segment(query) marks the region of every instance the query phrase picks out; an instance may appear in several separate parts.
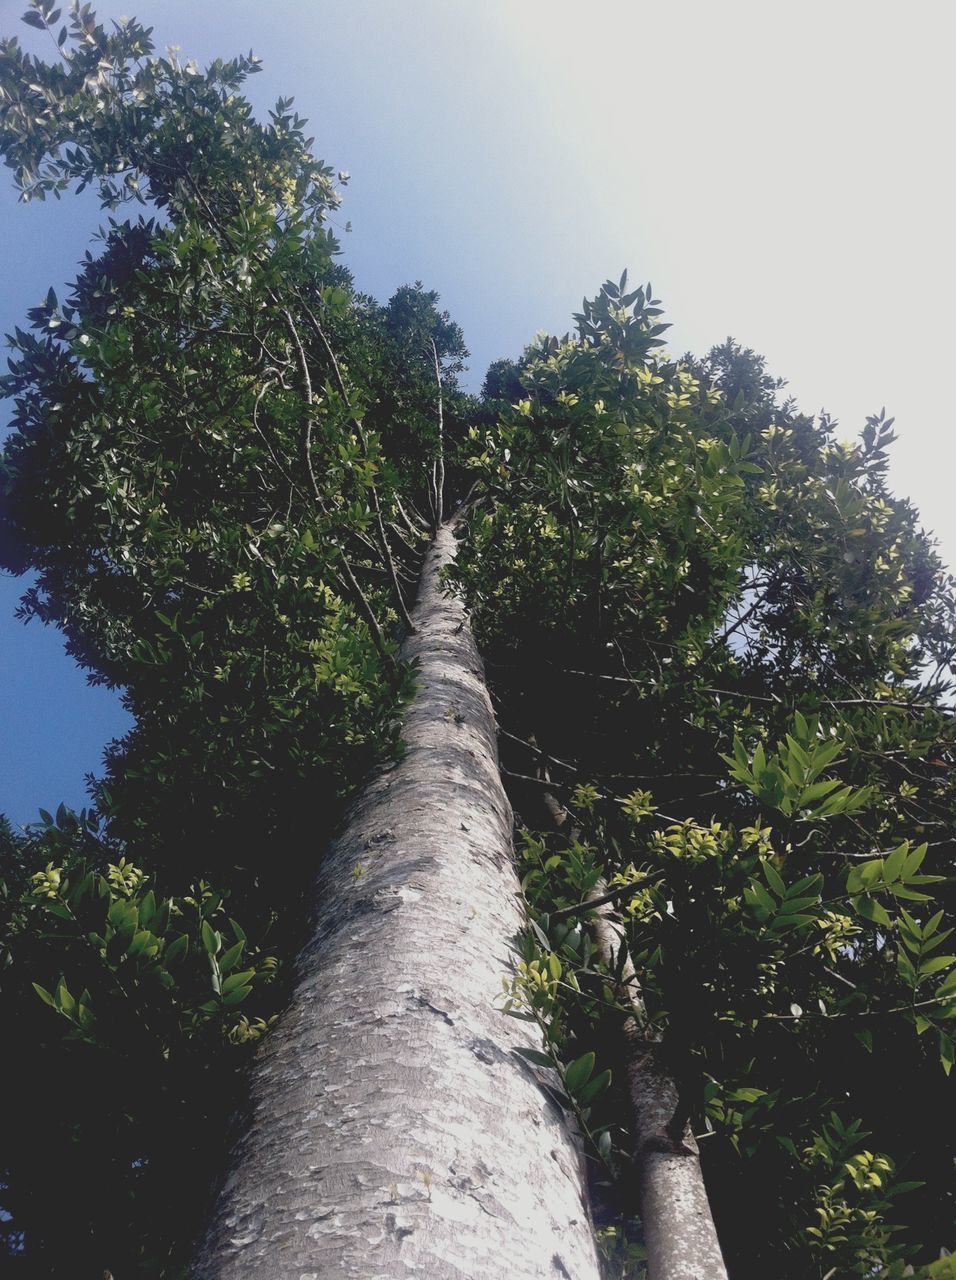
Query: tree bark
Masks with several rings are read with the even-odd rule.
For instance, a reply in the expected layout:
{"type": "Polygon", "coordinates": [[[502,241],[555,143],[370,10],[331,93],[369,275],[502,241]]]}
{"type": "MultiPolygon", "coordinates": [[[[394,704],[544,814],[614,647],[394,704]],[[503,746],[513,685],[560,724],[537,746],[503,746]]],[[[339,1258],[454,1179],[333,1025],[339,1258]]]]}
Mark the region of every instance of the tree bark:
{"type": "Polygon", "coordinates": [[[503,1016],[492,1003],[513,963],[513,946],[523,924],[511,847],[512,816],[498,773],[493,714],[462,603],[443,592],[437,575],[455,553],[450,522],[441,528],[428,555],[404,657],[419,663],[419,688],[405,721],[406,755],[365,787],[321,866],[315,933],[300,959],[291,1003],[254,1062],[248,1118],[228,1161],[229,1172],[190,1273],[198,1280],[323,1280],[327,1277],[435,1280],[598,1280],[599,1272],[585,1192],[582,1160],[564,1114],[541,1086],[545,1076],[513,1051],[536,1041],[528,1024],[503,1016]]]}

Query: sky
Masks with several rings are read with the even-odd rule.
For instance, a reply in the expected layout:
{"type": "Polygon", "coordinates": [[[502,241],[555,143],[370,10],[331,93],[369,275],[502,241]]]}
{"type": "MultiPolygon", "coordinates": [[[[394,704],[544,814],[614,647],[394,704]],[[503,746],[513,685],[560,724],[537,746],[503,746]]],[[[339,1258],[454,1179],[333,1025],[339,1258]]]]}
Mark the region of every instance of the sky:
{"type": "MultiPolygon", "coordinates": [[[[477,391],[490,360],[519,352],[538,330],[565,333],[582,298],[628,267],[635,282],[651,281],[671,320],[670,350],[703,352],[729,335],[761,352],[806,412],[828,409],[848,439],[883,405],[897,420],[890,481],[915,502],[948,564],[956,563],[954,403],[947,393],[956,297],[952,139],[956,93],[949,60],[956,32],[956,7],[947,0],[778,4],[745,0],[592,0],[289,0],[93,0],[101,19],[133,15],[154,28],[158,48],[174,43],[199,62],[253,49],[265,66],[247,85],[258,110],[291,95],[315,137],[318,157],[351,174],[337,227],[358,286],[384,300],[402,283],[418,280],[437,291],[464,331],[472,354],[467,383],[477,391]]],[[[85,804],[84,775],[99,770],[103,746],[130,724],[115,694],[88,686],[55,633],[12,618],[23,583],[0,576],[0,808],[17,824],[35,819],[37,808],[85,804]]],[[[100,216],[90,199],[21,207],[4,170],[0,176],[0,329],[7,332],[54,287],[70,279],[100,216]]],[[[47,56],[53,46],[18,21],[24,3],[0,0],[0,32],[47,56]]]]}

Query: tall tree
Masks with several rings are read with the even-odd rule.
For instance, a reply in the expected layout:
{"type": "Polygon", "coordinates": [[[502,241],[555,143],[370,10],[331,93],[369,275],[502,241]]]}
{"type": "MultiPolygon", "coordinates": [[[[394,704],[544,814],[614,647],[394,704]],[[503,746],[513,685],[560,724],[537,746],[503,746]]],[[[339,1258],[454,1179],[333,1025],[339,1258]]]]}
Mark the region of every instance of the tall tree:
{"type": "Polygon", "coordinates": [[[890,422],[878,414],[851,445],[783,401],[757,356],[729,342],[702,360],[668,358],[653,291],[608,281],[564,339],[548,338],[490,369],[480,405],[458,391],[463,335],[422,285],[403,288],[385,307],[356,293],[325,220],[339,193],[287,100],[261,125],[240,93],[254,57],[199,67],[153,56],[148,32],[132,21],[106,31],[84,5],[64,25],[48,0],[34,0],[26,21],[51,32],[61,58],[48,65],[7,39],[0,48],[0,148],[26,200],[92,184],[111,213],[132,200],[147,206],[138,221],[111,218],[64,302],[51,293],[13,338],[14,431],[3,453],[2,561],[38,575],[22,613],[58,625],[93,678],[122,689],[136,727],[112,752],[93,815],[50,814],[26,837],[4,832],[2,1016],[17,1035],[14,1093],[70,1097],[10,1117],[4,1143],[7,1258],[23,1274],[180,1275],[197,1235],[196,1275],[371,1273],[588,1276],[597,1268],[575,1139],[584,1143],[593,1210],[610,1274],[637,1274],[646,1245],[652,1280],[720,1272],[695,1146],[732,1276],[901,1276],[910,1263],[942,1278],[953,1160],[937,1125],[949,1102],[956,958],[941,953],[951,899],[954,591],[912,510],[885,487],[890,422]],[[461,602],[439,591],[437,573],[462,593],[486,659],[504,743],[504,777],[521,822],[520,881],[532,917],[513,967],[508,952],[521,925],[487,702],[461,602]],[[245,1118],[211,1218],[205,1196],[230,1114],[245,1118]],[[321,847],[351,795],[352,807],[311,892],[321,847]],[[672,1178],[690,1193],[690,1212],[659,1191],[672,1178]],[[467,496],[456,540],[442,517],[467,496]]]}
{"type": "MultiPolygon", "coordinates": [[[[132,21],[107,32],[84,6],[58,40],[63,64],[45,65],[8,40],[2,48],[0,142],[26,199],[94,181],[107,208],[140,199],[150,216],[110,223],[63,305],[52,293],[18,333],[6,391],[15,397],[14,434],[3,456],[5,562],[38,572],[22,613],[62,627],[75,657],[123,695],[137,726],[115,750],[95,801],[110,830],[62,812],[31,840],[12,843],[7,1009],[50,1007],[69,1024],[69,1042],[45,1064],[51,1030],[24,1045],[17,1078],[70,1072],[76,1058],[87,1086],[113,1065],[165,1105],[84,1094],[52,1127],[73,1158],[62,1163],[66,1180],[87,1164],[96,1124],[111,1126],[102,1168],[71,1206],[72,1239],[43,1223],[48,1178],[31,1154],[37,1126],[25,1117],[8,1149],[8,1200],[13,1257],[23,1269],[176,1273],[188,1246],[225,1115],[237,1100],[226,1062],[264,1035],[277,1002],[261,989],[276,969],[264,938],[285,958],[347,900],[356,915],[340,946],[365,923],[380,970],[348,960],[364,987],[335,983],[319,1025],[334,1030],[333,1008],[359,1001],[371,1026],[399,962],[413,984],[402,994],[404,1063],[394,1040],[390,1129],[416,1141],[396,1146],[378,1184],[364,1187],[364,1213],[379,1235],[357,1245],[382,1265],[418,1223],[403,1251],[464,1273],[597,1273],[595,1250],[572,1133],[530,1066],[509,1053],[517,1038],[492,1007],[519,919],[506,800],[494,788],[493,745],[470,640],[433,581],[417,628],[408,615],[408,589],[422,559],[428,521],[440,522],[446,477],[429,463],[455,439],[462,335],[421,286],[401,290],[385,308],[355,294],[324,219],[338,201],[330,170],[312,160],[300,121],[282,101],[262,127],[237,92],[257,63],[250,57],[199,69],[152,56],[148,32],[132,21]],[[372,765],[397,755],[400,712],[436,625],[448,652],[431,655],[439,698],[419,695],[405,733],[409,742],[443,729],[448,742],[427,746],[424,771],[412,750],[381,786],[421,792],[407,801],[402,856],[415,858],[423,888],[369,898],[363,869],[400,818],[376,831],[340,881],[327,877],[318,925],[296,904],[309,897],[321,846],[345,796],[372,765]],[[457,697],[476,723],[443,718],[454,652],[463,684],[457,697]],[[440,1092],[452,1067],[462,1086],[472,1064],[456,1130],[440,1092]],[[174,1197],[183,1219],[171,1243],[165,1201],[182,1157],[191,1164],[174,1197]],[[472,769],[475,796],[441,774],[458,760],[472,769]],[[455,803],[461,819],[442,859],[436,844],[455,803]],[[109,1221],[131,1190],[135,1205],[118,1234],[109,1221]],[[512,1168],[495,1168],[495,1138],[511,1142],[512,1168]],[[437,1033],[447,1067],[421,1059],[437,1033]],[[476,1080],[490,1095],[485,1115],[473,1111],[476,1080]],[[118,1026],[117,1006],[138,1021],[134,1032],[118,1026]],[[412,632],[407,657],[397,653],[401,630],[412,632]]],[[[356,1022],[340,1067],[373,1125],[372,1069],[361,1061],[365,1034],[356,1022]]],[[[276,1094],[249,1135],[281,1140],[288,1101],[276,1094]]],[[[288,1021],[281,1042],[302,1061],[313,1049],[313,1025],[288,1021]]],[[[315,1253],[324,1226],[297,1216],[299,1246],[315,1253]]],[[[317,1130],[299,1154],[313,1169],[325,1148],[317,1130]]],[[[56,27],[49,5],[28,14],[34,25],[56,27]]],[[[275,1185],[265,1190],[263,1213],[278,1213],[275,1185]]],[[[384,1134],[367,1131],[380,1158],[384,1134]]]]}

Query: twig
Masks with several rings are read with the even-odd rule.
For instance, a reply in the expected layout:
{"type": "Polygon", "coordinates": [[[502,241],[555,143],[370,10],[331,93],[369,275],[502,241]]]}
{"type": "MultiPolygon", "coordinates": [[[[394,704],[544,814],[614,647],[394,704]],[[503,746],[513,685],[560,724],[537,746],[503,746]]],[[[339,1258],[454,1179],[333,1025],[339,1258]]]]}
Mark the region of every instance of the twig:
{"type": "Polygon", "coordinates": [[[588,898],[571,906],[548,913],[549,924],[560,921],[581,913],[616,901],[631,894],[640,889],[654,885],[660,882],[665,877],[661,874],[654,877],[646,877],[637,881],[632,881],[614,888],[601,895],[588,898]]]}

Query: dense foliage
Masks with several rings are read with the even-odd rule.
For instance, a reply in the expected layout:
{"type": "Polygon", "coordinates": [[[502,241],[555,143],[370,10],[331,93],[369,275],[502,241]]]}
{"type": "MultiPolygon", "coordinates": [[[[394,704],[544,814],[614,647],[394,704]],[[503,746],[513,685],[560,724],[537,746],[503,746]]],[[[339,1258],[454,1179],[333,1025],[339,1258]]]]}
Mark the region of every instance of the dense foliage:
{"type": "Polygon", "coordinates": [[[404,287],[385,307],[356,292],[324,219],[340,203],[331,170],[313,161],[301,122],[283,101],[261,125],[238,90],[258,63],[250,56],[208,68],[152,56],[149,33],[133,21],[106,31],[83,6],[60,31],[53,6],[36,6],[26,17],[55,36],[62,60],[49,66],[7,39],[0,49],[0,148],[25,200],[92,184],[111,217],[62,303],[52,291],[17,332],[3,389],[15,405],[2,463],[1,560],[14,572],[35,571],[20,613],[59,626],[90,677],[121,690],[136,726],[112,751],[94,798],[102,828],[65,815],[3,846],[7,939],[0,1005],[8,1024],[25,1028],[15,1057],[16,1095],[69,1100],[11,1117],[4,1134],[6,1232],[19,1267],[41,1274],[157,1271],[184,1240],[206,1189],[243,1052],[281,1003],[278,991],[258,993],[258,941],[268,936],[276,957],[293,955],[319,852],[345,793],[397,747],[398,713],[412,683],[394,653],[436,500],[435,456],[456,439],[467,403],[455,386],[465,353],[460,331],[420,285],[404,287]],[[113,882],[124,865],[136,868],[120,902],[113,882]],[[116,211],[133,201],[145,205],[140,218],[121,219],[116,211]],[[91,1145],[102,1149],[102,1166],[85,1165],[91,1145]],[[31,984],[51,994],[56,1019],[31,984]]]}
{"type": "MultiPolygon", "coordinates": [[[[814,421],[781,404],[759,358],[729,342],[702,362],[660,354],[660,311],[647,286],[628,293],[625,278],[585,305],[575,336],[536,342],[518,366],[494,371],[515,396],[473,433],[471,464],[479,482],[457,568],[488,663],[505,737],[505,764],[525,824],[525,888],[538,919],[509,1006],[540,1019],[559,1061],[598,1050],[597,1067],[614,1068],[614,977],[596,963],[586,929],[588,892],[616,892],[623,935],[640,979],[646,1032],[683,1092],[683,1109],[696,1127],[731,1275],[868,1275],[894,1261],[931,1259],[952,1240],[954,1148],[939,1123],[950,1105],[956,980],[941,907],[952,907],[952,718],[953,588],[909,506],[888,494],[884,478],[892,425],[882,414],[869,420],[860,442],[840,443],[829,420],[814,421]]],[[[614,1090],[589,1119],[613,1167],[628,1144],[614,1090]]]]}
{"type": "Polygon", "coordinates": [[[879,414],[852,444],[784,402],[756,355],[729,342],[702,360],[668,358],[652,290],[610,283],[581,312],[574,337],[539,339],[520,360],[495,362],[478,404],[456,388],[465,353],[461,331],[418,283],[382,305],[356,291],[326,220],[340,196],[286,100],[259,124],[241,93],[252,55],[208,67],[153,56],[149,33],[132,20],[107,31],[83,5],[64,24],[48,0],[34,0],[26,21],[50,33],[60,56],[51,64],[0,43],[0,149],[25,200],[93,186],[111,217],[62,303],[53,291],[16,334],[3,390],[14,400],[13,428],[0,461],[0,561],[36,576],[21,613],[59,626],[92,678],[122,690],[136,727],[111,753],[88,815],[50,814],[32,831],[0,834],[0,1014],[13,1029],[11,1097],[36,1100],[7,1118],[1,1155],[6,1263],[22,1275],[177,1275],[239,1093],[237,1069],[281,1005],[283,962],[295,952],[322,838],[367,768],[399,751],[398,718],[414,678],[395,658],[422,549],[450,498],[468,502],[455,578],[471,608],[499,709],[507,777],[526,830],[520,848],[534,926],[505,1001],[540,1022],[572,1103],[594,1139],[595,1187],[611,1253],[634,1256],[615,976],[596,960],[587,930],[587,894],[610,893],[641,983],[646,1022],[701,1141],[721,1236],[734,1276],[894,1275],[937,1257],[953,1217],[953,1150],[946,1130],[956,993],[944,912],[952,913],[954,591],[910,506],[891,497],[884,480],[892,424],[879,414]]]}

